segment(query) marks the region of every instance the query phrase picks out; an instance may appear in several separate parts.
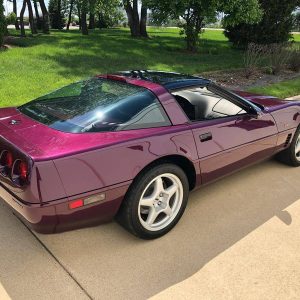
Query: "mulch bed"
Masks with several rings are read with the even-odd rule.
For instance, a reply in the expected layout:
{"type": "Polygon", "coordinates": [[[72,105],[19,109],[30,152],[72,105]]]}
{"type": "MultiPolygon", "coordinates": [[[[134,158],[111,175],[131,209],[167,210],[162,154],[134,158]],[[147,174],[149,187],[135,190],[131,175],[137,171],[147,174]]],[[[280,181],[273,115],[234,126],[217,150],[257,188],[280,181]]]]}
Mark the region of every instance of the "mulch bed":
{"type": "Polygon", "coordinates": [[[256,70],[254,74],[250,78],[246,78],[245,74],[243,69],[234,69],[236,70],[220,71],[208,72],[200,74],[200,76],[211,79],[218,84],[227,88],[232,89],[238,89],[245,90],[254,87],[264,86],[266,85],[300,77],[300,72],[295,72],[288,70],[283,70],[279,75],[274,75],[266,74],[264,70],[260,69],[256,70]]]}

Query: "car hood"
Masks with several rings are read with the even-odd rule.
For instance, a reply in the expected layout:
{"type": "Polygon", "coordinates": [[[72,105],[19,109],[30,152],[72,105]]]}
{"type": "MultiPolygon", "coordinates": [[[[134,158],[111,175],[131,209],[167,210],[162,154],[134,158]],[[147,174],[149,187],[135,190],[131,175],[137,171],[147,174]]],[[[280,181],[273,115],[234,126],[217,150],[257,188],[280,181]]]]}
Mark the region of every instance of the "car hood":
{"type": "Polygon", "coordinates": [[[265,109],[270,111],[289,106],[295,104],[295,101],[289,101],[277,98],[273,96],[268,96],[256,94],[251,93],[242,91],[234,91],[235,94],[237,94],[242,97],[253,103],[264,107],[265,109]]]}
{"type": "Polygon", "coordinates": [[[170,127],[160,128],[153,128],[134,130],[110,132],[92,133],[69,133],[63,132],[53,129],[30,118],[20,112],[15,108],[2,108],[0,111],[0,136],[22,152],[30,156],[33,160],[38,161],[53,159],[101,148],[113,145],[127,141],[131,141],[149,136],[154,134],[163,133],[175,129],[170,129],[170,127]]]}

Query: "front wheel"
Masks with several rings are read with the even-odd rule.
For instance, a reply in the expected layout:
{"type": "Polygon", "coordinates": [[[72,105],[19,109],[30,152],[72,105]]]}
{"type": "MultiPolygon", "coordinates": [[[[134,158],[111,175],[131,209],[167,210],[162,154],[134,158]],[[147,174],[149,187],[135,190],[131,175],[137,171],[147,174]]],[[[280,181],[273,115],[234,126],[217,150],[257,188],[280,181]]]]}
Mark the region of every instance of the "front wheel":
{"type": "Polygon", "coordinates": [[[182,169],[175,165],[169,164],[162,164],[154,167],[144,172],[137,177],[128,191],[117,217],[117,219],[125,228],[138,237],[146,239],[152,239],[157,238],[165,234],[174,227],[181,217],[185,209],[187,203],[189,190],[189,184],[186,175],[182,169]]]}
{"type": "Polygon", "coordinates": [[[279,159],[284,162],[292,166],[298,167],[299,165],[300,167],[300,128],[299,126],[288,149],[284,150],[283,152],[279,153],[279,159]]]}

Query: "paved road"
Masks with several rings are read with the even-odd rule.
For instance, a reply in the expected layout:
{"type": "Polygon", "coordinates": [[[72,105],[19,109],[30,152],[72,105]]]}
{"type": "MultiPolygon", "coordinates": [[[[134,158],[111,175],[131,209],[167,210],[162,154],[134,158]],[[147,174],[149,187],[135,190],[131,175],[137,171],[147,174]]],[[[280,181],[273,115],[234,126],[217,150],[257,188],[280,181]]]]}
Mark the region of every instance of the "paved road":
{"type": "Polygon", "coordinates": [[[55,235],[34,235],[14,216],[2,204],[0,207],[0,300],[4,289],[12,299],[138,299],[145,299],[154,295],[156,299],[183,298],[222,299],[263,299],[267,298],[292,299],[300,294],[300,184],[300,169],[292,168],[271,160],[234,174],[191,194],[189,204],[182,220],[173,231],[163,238],[153,241],[144,241],[136,239],[114,223],[55,235]]]}

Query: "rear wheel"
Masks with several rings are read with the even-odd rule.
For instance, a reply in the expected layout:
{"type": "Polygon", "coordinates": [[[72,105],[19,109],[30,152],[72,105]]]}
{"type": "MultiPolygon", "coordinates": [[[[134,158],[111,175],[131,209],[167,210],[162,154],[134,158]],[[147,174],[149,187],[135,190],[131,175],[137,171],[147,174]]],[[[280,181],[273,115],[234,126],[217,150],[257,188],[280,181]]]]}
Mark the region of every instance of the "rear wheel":
{"type": "Polygon", "coordinates": [[[144,172],[138,176],[130,188],[124,200],[117,218],[120,224],[132,233],[140,238],[149,239],[157,238],[165,234],[174,227],[181,217],[185,209],[187,202],[189,190],[189,184],[186,176],[183,170],[176,165],[168,164],[163,164],[152,168],[144,172]]]}
{"type": "Polygon", "coordinates": [[[298,167],[299,165],[300,167],[300,126],[296,131],[296,132],[290,145],[288,149],[285,150],[279,154],[279,159],[284,162],[292,166],[298,167]]]}

